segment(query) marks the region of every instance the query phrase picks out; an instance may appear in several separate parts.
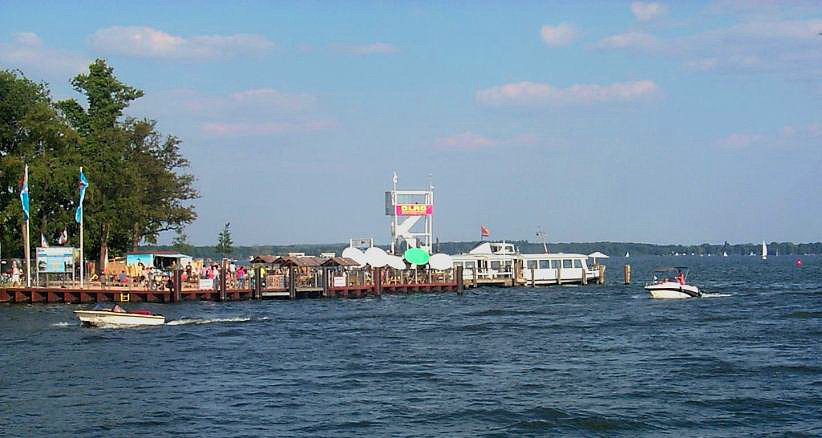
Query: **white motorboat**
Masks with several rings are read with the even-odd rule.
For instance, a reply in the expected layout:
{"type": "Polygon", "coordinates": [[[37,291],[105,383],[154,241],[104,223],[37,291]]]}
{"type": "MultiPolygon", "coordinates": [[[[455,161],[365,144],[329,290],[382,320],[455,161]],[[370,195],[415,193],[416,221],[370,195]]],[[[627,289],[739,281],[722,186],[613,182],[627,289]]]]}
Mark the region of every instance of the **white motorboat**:
{"type": "Polygon", "coordinates": [[[644,288],[648,291],[652,298],[659,299],[683,299],[697,297],[701,297],[702,295],[698,287],[686,284],[686,279],[688,268],[684,267],[657,269],[654,273],[654,277],[652,281],[647,283],[644,288]]]}
{"type": "Polygon", "coordinates": [[[148,325],[161,325],[165,323],[165,318],[163,315],[155,314],[145,310],[129,312],[124,309],[118,303],[111,306],[98,305],[92,310],[75,310],[74,313],[80,320],[84,326],[105,327],[118,327],[148,325]]]}

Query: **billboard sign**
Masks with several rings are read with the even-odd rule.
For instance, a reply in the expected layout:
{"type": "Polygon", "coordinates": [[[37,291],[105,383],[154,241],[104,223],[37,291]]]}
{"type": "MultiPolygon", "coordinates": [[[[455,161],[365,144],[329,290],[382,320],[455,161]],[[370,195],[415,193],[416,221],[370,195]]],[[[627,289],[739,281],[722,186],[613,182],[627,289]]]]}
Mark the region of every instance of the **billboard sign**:
{"type": "Polygon", "coordinates": [[[395,207],[395,214],[398,216],[431,216],[433,213],[433,204],[397,204],[395,207]]]}
{"type": "Polygon", "coordinates": [[[73,271],[74,263],[74,248],[70,247],[38,247],[36,250],[36,260],[38,272],[43,273],[69,273],[73,271]]]}

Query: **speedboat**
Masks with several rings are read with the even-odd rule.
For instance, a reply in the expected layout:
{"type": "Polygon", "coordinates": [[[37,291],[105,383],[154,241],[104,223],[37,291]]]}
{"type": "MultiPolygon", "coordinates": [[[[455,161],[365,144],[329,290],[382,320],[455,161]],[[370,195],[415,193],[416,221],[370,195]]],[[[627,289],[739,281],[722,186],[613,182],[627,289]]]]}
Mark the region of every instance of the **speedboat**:
{"type": "Polygon", "coordinates": [[[692,285],[686,284],[687,267],[676,267],[674,268],[663,268],[655,270],[653,280],[647,283],[644,288],[649,292],[652,298],[659,299],[681,299],[697,297],[701,297],[702,295],[698,287],[692,285]]]}
{"type": "Polygon", "coordinates": [[[111,306],[99,304],[92,310],[75,310],[74,313],[80,320],[84,326],[106,327],[119,326],[161,325],[165,323],[165,318],[163,315],[155,314],[147,310],[127,311],[117,303],[111,306]]]}

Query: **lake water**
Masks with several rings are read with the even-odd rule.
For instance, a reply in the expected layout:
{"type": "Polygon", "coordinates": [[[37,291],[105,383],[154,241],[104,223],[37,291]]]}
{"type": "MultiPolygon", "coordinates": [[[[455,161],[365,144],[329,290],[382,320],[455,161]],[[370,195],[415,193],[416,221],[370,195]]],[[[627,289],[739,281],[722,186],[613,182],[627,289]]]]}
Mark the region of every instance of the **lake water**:
{"type": "Polygon", "coordinates": [[[822,435],[822,257],[802,257],[805,266],[797,269],[794,257],[783,256],[763,262],[756,257],[641,257],[608,259],[609,282],[604,286],[503,289],[482,288],[457,294],[390,296],[373,299],[350,299],[141,305],[164,314],[172,321],[164,326],[130,329],[82,329],[67,305],[1,305],[0,313],[0,436],[449,436],[636,435],[719,436],[771,433],[822,435]],[[640,285],[656,266],[690,265],[690,279],[710,296],[678,302],[650,300],[640,285]],[[633,265],[634,286],[622,286],[622,264],[633,265]]]}

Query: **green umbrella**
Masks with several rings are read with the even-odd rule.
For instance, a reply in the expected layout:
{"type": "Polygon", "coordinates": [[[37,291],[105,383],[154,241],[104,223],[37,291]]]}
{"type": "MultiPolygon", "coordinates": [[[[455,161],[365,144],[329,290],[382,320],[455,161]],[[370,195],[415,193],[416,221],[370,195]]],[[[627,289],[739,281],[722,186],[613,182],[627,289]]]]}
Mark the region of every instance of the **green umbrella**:
{"type": "Polygon", "coordinates": [[[404,254],[404,258],[410,263],[414,265],[425,265],[429,261],[429,256],[428,252],[422,249],[418,248],[412,248],[407,250],[404,254]]]}

